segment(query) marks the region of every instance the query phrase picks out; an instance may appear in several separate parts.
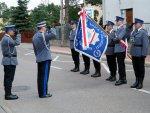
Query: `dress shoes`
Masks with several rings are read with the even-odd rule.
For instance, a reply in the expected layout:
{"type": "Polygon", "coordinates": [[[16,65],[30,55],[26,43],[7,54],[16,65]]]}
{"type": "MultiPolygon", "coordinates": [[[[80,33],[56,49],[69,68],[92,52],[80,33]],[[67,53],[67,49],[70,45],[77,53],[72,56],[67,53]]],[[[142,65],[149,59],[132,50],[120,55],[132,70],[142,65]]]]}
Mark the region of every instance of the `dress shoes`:
{"type": "Polygon", "coordinates": [[[10,94],[12,95],[5,95],[5,100],[14,100],[18,99],[18,96],[16,95],[10,94]]]}
{"type": "Polygon", "coordinates": [[[115,86],[118,86],[123,84],[127,84],[127,80],[118,80],[117,82],[116,80],[115,86]]]}
{"type": "Polygon", "coordinates": [[[72,69],[71,72],[78,72],[80,70],[78,69],[80,68],[76,67],[72,69]]]}
{"type": "Polygon", "coordinates": [[[52,97],[52,94],[48,94],[50,93],[47,94],[42,96],[39,96],[39,98],[47,98],[52,97]]]}
{"type": "Polygon", "coordinates": [[[139,83],[136,88],[137,89],[142,89],[143,88],[143,84],[141,83],[139,83]]]}
{"type": "Polygon", "coordinates": [[[81,72],[79,73],[85,75],[89,74],[89,70],[85,70],[81,72]]]}
{"type": "Polygon", "coordinates": [[[131,88],[136,88],[138,86],[138,82],[136,81],[132,86],[131,84],[131,88]]]}
{"type": "Polygon", "coordinates": [[[92,75],[91,76],[91,77],[96,78],[97,77],[101,77],[101,73],[100,72],[96,72],[92,75]]]}
{"type": "Polygon", "coordinates": [[[116,81],[116,77],[111,76],[107,78],[106,81],[108,81],[112,82],[116,81]]]}

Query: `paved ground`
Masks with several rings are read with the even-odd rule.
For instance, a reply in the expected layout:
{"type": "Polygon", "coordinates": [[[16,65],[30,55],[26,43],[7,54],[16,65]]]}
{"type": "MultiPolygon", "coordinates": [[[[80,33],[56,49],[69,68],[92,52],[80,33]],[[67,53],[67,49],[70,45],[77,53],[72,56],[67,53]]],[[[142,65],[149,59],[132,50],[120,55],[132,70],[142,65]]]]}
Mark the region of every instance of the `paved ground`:
{"type": "MultiPolygon", "coordinates": [[[[146,69],[146,78],[145,76],[144,86],[143,90],[139,90],[131,89],[130,86],[134,81],[134,75],[132,65],[128,64],[126,66],[128,84],[118,87],[114,86],[114,83],[110,83],[104,80],[109,76],[109,72],[105,61],[102,61],[102,77],[98,78],[90,78],[90,74],[95,73],[94,72],[94,67],[91,61],[91,67],[89,75],[85,76],[78,74],[80,73],[73,73],[69,71],[73,67],[73,63],[71,60],[71,55],[66,55],[52,53],[54,62],[53,60],[51,70],[49,86],[49,89],[53,95],[53,97],[48,99],[39,99],[37,95],[36,84],[36,67],[35,58],[33,54],[32,46],[27,44],[23,45],[18,48],[19,65],[17,68],[14,84],[13,90],[20,98],[14,101],[6,101],[2,98],[4,94],[2,85],[3,77],[3,68],[1,65],[0,68],[0,113],[59,113],[150,113],[150,75],[149,77],[150,69],[148,66],[146,69]]],[[[83,70],[83,63],[81,58],[81,70],[83,70]]],[[[1,60],[1,54],[0,57],[1,60]]]]}

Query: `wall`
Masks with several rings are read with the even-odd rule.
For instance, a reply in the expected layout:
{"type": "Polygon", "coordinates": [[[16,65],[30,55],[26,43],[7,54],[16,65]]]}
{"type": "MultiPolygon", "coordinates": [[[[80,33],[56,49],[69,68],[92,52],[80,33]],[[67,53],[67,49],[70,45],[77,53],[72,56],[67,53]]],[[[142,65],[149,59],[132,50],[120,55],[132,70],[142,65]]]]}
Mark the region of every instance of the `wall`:
{"type": "Polygon", "coordinates": [[[150,0],[103,0],[103,9],[104,21],[109,20],[114,20],[114,17],[117,15],[121,15],[120,9],[126,9],[133,8],[133,18],[135,18],[135,17],[143,19],[145,22],[146,23],[150,23],[150,0]]]}
{"type": "Polygon", "coordinates": [[[119,3],[119,0],[103,0],[103,9],[102,7],[103,11],[103,21],[104,23],[102,24],[105,24],[107,20],[115,21],[115,17],[118,16],[120,16],[121,15],[119,3]]]}
{"type": "Polygon", "coordinates": [[[133,8],[133,4],[134,0],[120,0],[120,9],[128,9],[133,8]]]}
{"type": "Polygon", "coordinates": [[[133,12],[134,18],[137,17],[135,18],[140,18],[144,20],[146,24],[147,23],[150,23],[150,0],[134,0],[133,8],[133,12]]]}

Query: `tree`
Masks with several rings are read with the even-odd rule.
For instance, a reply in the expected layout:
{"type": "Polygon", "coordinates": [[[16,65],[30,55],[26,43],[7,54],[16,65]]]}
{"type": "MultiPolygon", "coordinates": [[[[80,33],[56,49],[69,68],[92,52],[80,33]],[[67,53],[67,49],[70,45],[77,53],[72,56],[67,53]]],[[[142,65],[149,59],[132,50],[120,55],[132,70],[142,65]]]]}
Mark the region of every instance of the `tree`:
{"type": "Polygon", "coordinates": [[[87,2],[85,3],[89,3],[93,5],[97,5],[102,4],[102,0],[84,0],[87,2]]]}
{"type": "Polygon", "coordinates": [[[34,8],[33,12],[32,10],[30,16],[32,28],[35,27],[38,22],[43,20],[47,21],[48,26],[51,26],[53,22],[57,23],[59,22],[60,14],[60,7],[56,5],[55,6],[52,2],[52,4],[48,4],[48,5],[41,4],[36,8],[34,8]]]}
{"type": "Polygon", "coordinates": [[[29,1],[27,0],[18,0],[18,6],[13,8],[12,11],[12,15],[11,22],[16,25],[17,28],[22,31],[27,30],[30,28],[30,22],[28,13],[27,9],[27,5],[29,1]]]}
{"type": "MultiPolygon", "coordinates": [[[[89,3],[93,5],[97,5],[102,4],[102,0],[85,0],[86,3],[89,3]]],[[[80,0],[70,0],[70,3],[73,4],[78,4],[80,0]]]]}
{"type": "Polygon", "coordinates": [[[6,23],[10,23],[11,22],[12,12],[13,11],[15,7],[12,7],[5,9],[2,16],[4,24],[6,23]]]}
{"type": "Polygon", "coordinates": [[[0,1],[0,19],[2,17],[3,13],[7,8],[7,5],[3,2],[1,3],[0,1]]]}
{"type": "Polygon", "coordinates": [[[78,5],[78,4],[80,0],[70,0],[69,3],[71,6],[78,5]]]}
{"type": "Polygon", "coordinates": [[[80,11],[80,7],[76,5],[72,6],[69,6],[69,20],[78,20],[79,18],[78,12],[80,11]]]}
{"type": "Polygon", "coordinates": [[[65,22],[68,23],[69,21],[69,0],[65,0],[65,8],[64,6],[65,10],[65,22]]]}
{"type": "Polygon", "coordinates": [[[11,11],[12,7],[10,8],[8,8],[6,4],[3,2],[4,3],[0,3],[0,18],[2,18],[2,22],[0,22],[0,27],[3,28],[5,24],[9,22],[11,18],[11,11]]]}

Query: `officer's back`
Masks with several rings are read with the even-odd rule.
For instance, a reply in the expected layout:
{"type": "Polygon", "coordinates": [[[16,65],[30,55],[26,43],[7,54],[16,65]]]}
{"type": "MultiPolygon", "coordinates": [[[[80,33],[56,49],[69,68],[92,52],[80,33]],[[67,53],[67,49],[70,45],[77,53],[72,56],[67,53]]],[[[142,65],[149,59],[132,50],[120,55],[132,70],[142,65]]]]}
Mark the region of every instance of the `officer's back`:
{"type": "Polygon", "coordinates": [[[50,44],[49,40],[54,37],[55,37],[53,33],[47,33],[49,32],[43,33],[38,31],[33,37],[33,41],[32,39],[33,43],[34,49],[36,57],[36,62],[39,62],[47,60],[51,60],[50,44]]]}

